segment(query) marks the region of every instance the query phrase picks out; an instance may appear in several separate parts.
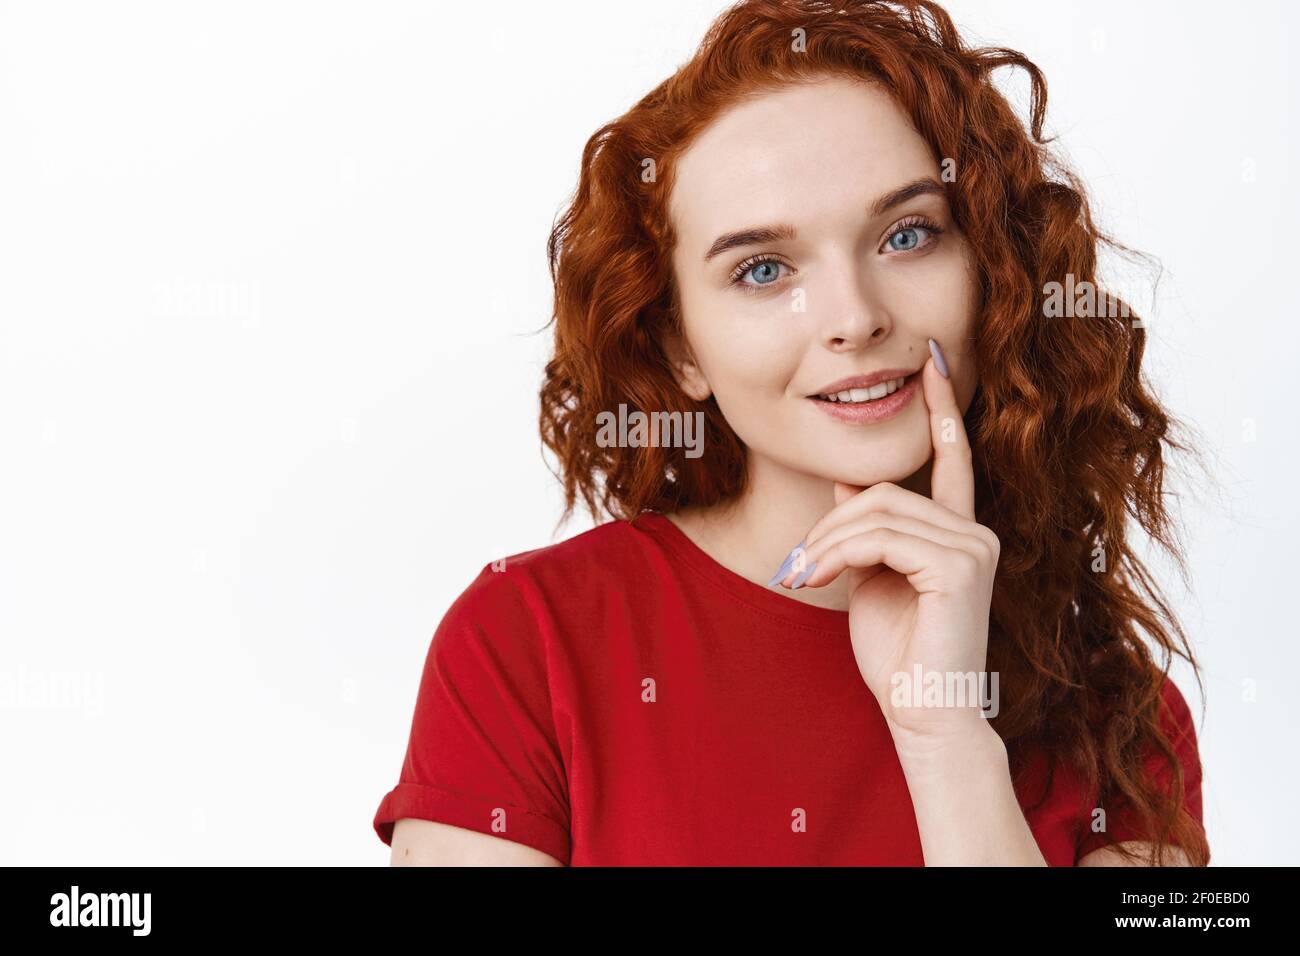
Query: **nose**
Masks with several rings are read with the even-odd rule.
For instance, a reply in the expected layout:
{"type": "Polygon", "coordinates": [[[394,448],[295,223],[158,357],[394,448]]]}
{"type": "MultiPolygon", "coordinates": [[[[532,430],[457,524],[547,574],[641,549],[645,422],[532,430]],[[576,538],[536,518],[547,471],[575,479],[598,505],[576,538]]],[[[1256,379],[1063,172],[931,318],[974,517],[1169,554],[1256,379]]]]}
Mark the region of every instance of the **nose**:
{"type": "Polygon", "coordinates": [[[871,346],[887,339],[892,329],[893,323],[888,311],[882,302],[861,285],[861,275],[856,269],[847,268],[840,271],[841,279],[834,289],[827,290],[828,298],[822,316],[820,335],[826,348],[834,352],[847,352],[871,346]]]}

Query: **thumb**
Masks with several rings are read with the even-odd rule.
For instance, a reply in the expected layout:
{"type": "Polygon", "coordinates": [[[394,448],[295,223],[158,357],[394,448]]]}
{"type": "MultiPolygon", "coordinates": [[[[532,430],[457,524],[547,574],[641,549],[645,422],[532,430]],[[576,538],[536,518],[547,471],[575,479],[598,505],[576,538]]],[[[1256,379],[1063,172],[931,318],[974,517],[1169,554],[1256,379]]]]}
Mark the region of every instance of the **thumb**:
{"type": "Polygon", "coordinates": [[[836,481],[834,483],[834,489],[835,505],[839,505],[865,490],[864,488],[836,481]]]}

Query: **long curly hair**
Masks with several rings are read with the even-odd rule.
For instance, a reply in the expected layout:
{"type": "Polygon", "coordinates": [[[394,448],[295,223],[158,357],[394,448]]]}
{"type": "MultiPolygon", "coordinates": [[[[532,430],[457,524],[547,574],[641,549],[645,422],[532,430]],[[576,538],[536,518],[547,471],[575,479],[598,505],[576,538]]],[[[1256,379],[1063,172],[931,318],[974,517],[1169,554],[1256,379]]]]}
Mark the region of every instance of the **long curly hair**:
{"type": "Polygon", "coordinates": [[[1099,807],[1125,806],[1137,814],[1156,849],[1147,862],[1161,864],[1169,843],[1182,847],[1194,866],[1209,862],[1204,830],[1182,806],[1184,772],[1170,739],[1163,699],[1170,658],[1181,655],[1201,677],[1188,639],[1127,536],[1130,517],[1186,571],[1164,490],[1167,449],[1187,450],[1174,421],[1152,394],[1140,369],[1146,333],[1126,302],[1088,318],[1047,317],[1043,298],[1050,282],[1099,285],[1099,246],[1132,252],[1094,226],[1083,184],[1048,151],[1042,134],[1047,92],[1041,70],[1014,49],[966,47],[945,10],[929,0],[745,0],[721,13],[690,60],[619,118],[601,127],[584,146],[578,187],[549,235],[548,253],[554,289],[554,348],[540,393],[542,441],[557,459],[567,520],[580,493],[594,519],[725,503],[745,490],[745,447],[727,424],[714,398],[697,403],[678,388],[663,346],[665,334],[683,328],[669,259],[675,238],[667,210],[677,158],[717,115],[740,98],[833,74],[884,84],[939,159],[955,160],[956,177],[946,184],[950,208],[978,266],[981,300],[971,335],[981,379],[965,419],[974,454],[978,521],[995,531],[1003,543],[990,614],[989,669],[1000,673],[1000,713],[993,721],[1020,781],[1033,751],[1067,763],[1099,807]],[[706,456],[691,459],[674,447],[608,447],[595,441],[598,414],[621,404],[647,412],[704,412],[706,456]],[[1028,131],[993,84],[989,73],[1002,65],[1023,68],[1032,85],[1028,131]],[[1166,763],[1173,788],[1162,787],[1146,767],[1149,754],[1166,763]]]}

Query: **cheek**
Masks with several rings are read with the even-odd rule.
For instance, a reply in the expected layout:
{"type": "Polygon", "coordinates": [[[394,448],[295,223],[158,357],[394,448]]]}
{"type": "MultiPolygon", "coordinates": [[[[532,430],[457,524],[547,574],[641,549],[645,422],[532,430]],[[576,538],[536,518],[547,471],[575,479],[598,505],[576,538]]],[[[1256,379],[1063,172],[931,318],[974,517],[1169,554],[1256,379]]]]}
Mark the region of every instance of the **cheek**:
{"type": "Polygon", "coordinates": [[[795,371],[799,350],[796,325],[782,312],[779,304],[767,303],[768,307],[742,313],[728,308],[726,302],[716,302],[688,314],[695,317],[687,325],[699,364],[719,400],[724,403],[728,396],[751,399],[764,392],[776,395],[783,393],[795,371]]]}
{"type": "Polygon", "coordinates": [[[938,339],[945,344],[963,342],[969,334],[975,306],[975,288],[971,277],[959,256],[944,256],[926,264],[927,268],[912,268],[888,278],[890,312],[899,326],[915,333],[923,332],[938,339]]]}
{"type": "Polygon", "coordinates": [[[960,399],[968,401],[974,390],[973,352],[971,339],[978,306],[977,279],[961,256],[952,255],[935,260],[930,268],[914,270],[899,276],[890,286],[889,308],[899,331],[905,331],[910,338],[924,343],[925,338],[934,337],[940,342],[960,399]]]}
{"type": "Polygon", "coordinates": [[[978,383],[978,372],[973,337],[977,301],[966,282],[954,281],[948,293],[950,297],[945,308],[935,313],[932,326],[942,345],[960,408],[965,412],[972,401],[978,383]]]}

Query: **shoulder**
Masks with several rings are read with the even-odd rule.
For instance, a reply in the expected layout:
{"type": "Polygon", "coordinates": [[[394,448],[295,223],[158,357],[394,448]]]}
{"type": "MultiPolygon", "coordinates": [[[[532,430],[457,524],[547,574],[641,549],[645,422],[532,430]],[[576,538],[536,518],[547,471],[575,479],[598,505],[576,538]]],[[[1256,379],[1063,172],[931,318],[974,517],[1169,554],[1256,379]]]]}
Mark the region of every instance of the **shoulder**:
{"type": "Polygon", "coordinates": [[[644,532],[650,525],[643,519],[635,523],[624,520],[612,520],[552,544],[494,559],[484,570],[494,569],[497,573],[516,571],[543,576],[596,567],[616,567],[639,561],[649,538],[644,532]]]}
{"type": "MultiPolygon", "coordinates": [[[[1157,700],[1157,711],[1161,728],[1169,735],[1176,733],[1181,736],[1189,732],[1195,733],[1195,719],[1185,696],[1181,689],[1171,676],[1166,674],[1162,677],[1157,700]]],[[[1089,706],[1104,714],[1116,712],[1117,699],[1103,694],[1097,687],[1090,687],[1087,692],[1089,699],[1089,706]]]]}
{"type": "Polygon", "coordinates": [[[1196,729],[1192,711],[1184,695],[1175,681],[1166,675],[1160,690],[1160,717],[1161,725],[1166,734],[1175,745],[1183,744],[1195,749],[1196,729]]]}
{"type": "MultiPolygon", "coordinates": [[[[1149,735],[1137,740],[1136,713],[1118,700],[1091,692],[1093,706],[1101,708],[1103,723],[1096,727],[1099,748],[1106,741],[1124,747],[1136,764],[1141,766],[1147,778],[1163,789],[1171,788],[1180,773],[1188,800],[1199,809],[1199,794],[1202,772],[1195,716],[1179,684],[1168,673],[1162,677],[1155,703],[1157,723],[1162,741],[1149,735]]],[[[1099,783],[1103,791],[1108,787],[1108,781],[1103,778],[1099,783]]]]}
{"type": "Polygon", "coordinates": [[[1160,689],[1158,705],[1158,725],[1173,758],[1161,747],[1149,739],[1142,746],[1139,756],[1147,774],[1163,789],[1173,789],[1177,773],[1181,774],[1185,800],[1189,803],[1198,819],[1200,814],[1200,789],[1202,770],[1195,723],[1192,711],[1178,684],[1166,674],[1160,689]]]}
{"type": "Polygon", "coordinates": [[[622,592],[620,585],[644,571],[645,561],[629,557],[630,549],[648,547],[637,530],[622,522],[609,522],[545,547],[506,555],[488,562],[446,608],[427,647],[424,693],[435,693],[438,688],[456,688],[455,694],[472,693],[466,688],[509,688],[513,698],[548,700],[551,685],[583,666],[584,655],[574,653],[575,647],[601,634],[590,622],[599,618],[602,595],[622,592]]]}
{"type": "Polygon", "coordinates": [[[517,628],[573,607],[596,594],[598,581],[616,578],[625,581],[645,571],[645,550],[652,546],[639,524],[619,520],[607,522],[553,544],[494,558],[482,567],[448,609],[443,625],[478,625],[517,628]]]}

